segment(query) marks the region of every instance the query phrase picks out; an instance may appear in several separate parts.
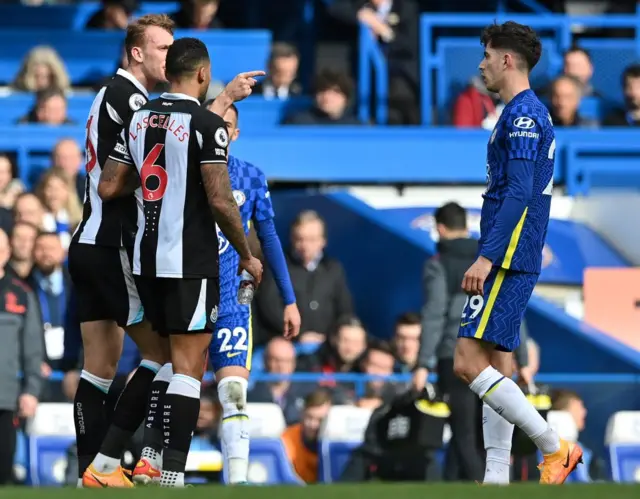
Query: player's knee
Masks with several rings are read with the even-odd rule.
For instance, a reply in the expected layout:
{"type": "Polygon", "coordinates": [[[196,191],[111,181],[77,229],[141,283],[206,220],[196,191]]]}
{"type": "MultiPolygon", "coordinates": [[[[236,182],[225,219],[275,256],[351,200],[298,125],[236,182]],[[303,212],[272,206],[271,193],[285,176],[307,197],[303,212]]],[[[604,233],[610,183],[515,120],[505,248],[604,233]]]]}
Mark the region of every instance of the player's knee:
{"type": "Polygon", "coordinates": [[[247,389],[248,383],[246,379],[238,376],[230,376],[222,379],[218,384],[218,396],[223,409],[223,417],[228,417],[237,414],[242,413],[246,410],[247,400],[247,389]]]}
{"type": "Polygon", "coordinates": [[[490,365],[487,354],[478,341],[468,338],[459,338],[456,347],[454,355],[454,374],[468,384],[470,384],[484,369],[490,365]]]}

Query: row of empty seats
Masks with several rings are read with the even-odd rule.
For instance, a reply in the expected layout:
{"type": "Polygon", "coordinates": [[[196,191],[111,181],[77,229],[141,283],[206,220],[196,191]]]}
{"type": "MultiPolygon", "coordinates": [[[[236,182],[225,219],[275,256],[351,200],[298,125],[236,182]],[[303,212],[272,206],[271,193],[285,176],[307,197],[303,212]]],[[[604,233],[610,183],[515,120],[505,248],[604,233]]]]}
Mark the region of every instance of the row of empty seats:
{"type": "MultiPolygon", "coordinates": [[[[74,440],[73,408],[71,404],[41,404],[34,418],[28,424],[26,454],[19,465],[25,468],[28,483],[43,486],[60,484],[66,467],[66,450],[74,440]]],[[[252,483],[269,484],[302,484],[288,461],[280,436],[285,429],[285,421],[280,407],[275,404],[249,404],[247,409],[250,419],[251,452],[249,478],[252,483]]],[[[362,443],[371,412],[366,409],[350,406],[336,406],[331,409],[321,429],[319,452],[319,480],[326,483],[338,480],[353,450],[362,443]]],[[[613,414],[608,423],[605,440],[608,451],[612,479],[617,482],[640,482],[640,411],[613,414]]],[[[218,451],[206,450],[189,453],[188,471],[211,471],[220,469],[221,457],[218,451]]],[[[562,411],[549,411],[548,420],[563,438],[576,441],[578,432],[571,415],[562,411]]],[[[572,482],[589,482],[586,466],[581,466],[571,477],[572,482]]],[[[446,445],[450,434],[447,428],[444,439],[446,445]]]]}

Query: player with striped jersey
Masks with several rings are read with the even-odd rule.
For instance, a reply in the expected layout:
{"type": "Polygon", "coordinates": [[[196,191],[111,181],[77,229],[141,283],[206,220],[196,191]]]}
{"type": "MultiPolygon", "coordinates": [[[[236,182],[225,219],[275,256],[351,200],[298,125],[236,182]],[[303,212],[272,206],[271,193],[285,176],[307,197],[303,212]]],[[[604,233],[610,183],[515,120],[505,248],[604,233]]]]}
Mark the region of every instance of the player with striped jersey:
{"type": "Polygon", "coordinates": [[[200,101],[207,92],[211,79],[211,64],[206,46],[196,38],[182,38],[174,42],[167,54],[166,75],[172,89],[146,104],[132,116],[102,173],[98,192],[103,200],[134,192],[140,208],[133,261],[133,271],[146,315],[157,332],[170,338],[173,373],[164,397],[162,414],[164,443],[162,450],[163,467],[160,479],[161,487],[184,487],[184,474],[189,447],[199,411],[200,385],[203,372],[202,359],[208,348],[218,315],[219,297],[219,278],[216,223],[240,255],[238,267],[250,273],[259,285],[262,275],[262,264],[251,254],[237,205],[233,197],[227,167],[228,134],[220,116],[201,108],[200,101]]]}
{"type": "Polygon", "coordinates": [[[487,184],[481,215],[481,235],[477,260],[465,273],[462,286],[469,296],[463,310],[454,359],[454,370],[483,401],[483,434],[487,453],[484,483],[508,484],[514,423],[529,436],[543,454],[540,483],[560,485],[582,460],[582,451],[579,445],[562,440],[527,399],[521,389],[511,379],[513,368],[513,351],[519,344],[520,324],[541,270],[542,253],[549,221],[555,157],[555,134],[549,112],[530,88],[529,74],[540,59],[542,48],[540,40],[532,28],[513,22],[489,26],[483,31],[481,42],[485,49],[480,68],[487,90],[499,93],[505,107],[489,139],[487,150],[487,184]]]}
{"type": "MultiPolygon", "coordinates": [[[[244,408],[246,404],[247,382],[251,368],[252,341],[250,305],[239,304],[237,297],[240,278],[237,272],[240,257],[223,233],[217,229],[220,276],[220,303],[209,355],[218,383],[217,389],[223,409],[221,433],[224,461],[223,468],[230,484],[247,482],[249,446],[249,420],[244,408]]],[[[234,197],[240,211],[245,232],[249,233],[250,224],[254,226],[264,254],[278,286],[284,305],[283,332],[286,339],[298,336],[301,321],[283,250],[274,225],[274,213],[269,190],[264,173],[256,166],[229,155],[227,164],[234,197]]],[[[158,453],[144,442],[142,457],[133,474],[134,483],[148,483],[159,478],[162,464],[158,453]]],[[[231,106],[223,117],[231,142],[235,141],[239,135],[237,107],[231,106]]],[[[210,110],[213,101],[204,104],[210,110]]]]}

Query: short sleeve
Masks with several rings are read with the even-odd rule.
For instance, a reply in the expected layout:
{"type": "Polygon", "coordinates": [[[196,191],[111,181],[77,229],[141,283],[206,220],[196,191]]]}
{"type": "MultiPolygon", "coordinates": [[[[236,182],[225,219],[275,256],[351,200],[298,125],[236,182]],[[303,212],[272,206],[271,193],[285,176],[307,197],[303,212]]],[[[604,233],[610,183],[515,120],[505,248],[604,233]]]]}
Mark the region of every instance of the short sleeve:
{"type": "Polygon", "coordinates": [[[258,183],[256,193],[256,200],[254,217],[257,222],[262,221],[275,218],[275,216],[270,193],[266,178],[262,172],[258,170],[258,183]]]}
{"type": "Polygon", "coordinates": [[[542,142],[542,138],[543,130],[540,124],[540,117],[535,113],[525,110],[518,110],[509,114],[506,125],[506,134],[505,143],[509,160],[521,159],[526,160],[535,161],[542,142]]]}
{"type": "Polygon", "coordinates": [[[125,135],[128,132],[126,127],[121,133],[118,138],[118,140],[113,150],[109,156],[109,158],[115,161],[126,164],[133,165],[133,162],[130,156],[125,135]]]}
{"type": "Polygon", "coordinates": [[[227,163],[227,150],[229,143],[229,138],[225,124],[221,118],[212,112],[207,111],[204,125],[201,130],[197,130],[198,137],[198,143],[200,146],[200,163],[227,163]]]}
{"type": "Polygon", "coordinates": [[[115,123],[122,126],[129,121],[135,111],[139,109],[147,102],[147,98],[140,93],[132,93],[123,89],[122,85],[115,85],[107,88],[104,98],[105,102],[105,109],[110,119],[115,123]]]}

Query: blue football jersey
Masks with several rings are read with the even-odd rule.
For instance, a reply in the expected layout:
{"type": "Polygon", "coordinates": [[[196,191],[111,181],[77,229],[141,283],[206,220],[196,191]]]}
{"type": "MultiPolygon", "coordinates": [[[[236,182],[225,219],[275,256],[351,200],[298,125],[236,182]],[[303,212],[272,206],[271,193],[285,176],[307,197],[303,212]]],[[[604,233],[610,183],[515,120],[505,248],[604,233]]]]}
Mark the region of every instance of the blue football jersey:
{"type": "Polygon", "coordinates": [[[528,204],[519,217],[519,222],[512,233],[505,253],[492,263],[496,266],[517,271],[539,274],[541,270],[542,254],[548,226],[553,186],[555,147],[555,135],[552,121],[548,109],[540,101],[532,90],[525,90],[517,95],[506,105],[491,135],[487,149],[487,186],[482,207],[480,227],[481,228],[480,251],[494,225],[499,211],[505,199],[507,191],[507,170],[510,160],[525,160],[534,162],[533,177],[533,194],[528,204]]]}
{"type": "MultiPolygon", "coordinates": [[[[265,175],[260,169],[249,163],[238,159],[230,155],[228,159],[228,167],[231,185],[234,197],[238,205],[246,233],[249,232],[251,220],[260,221],[274,218],[274,212],[265,175]]],[[[218,236],[220,295],[219,317],[222,317],[239,313],[248,313],[250,306],[238,304],[237,295],[240,279],[237,274],[239,262],[239,256],[219,228],[217,228],[218,236]]]]}

